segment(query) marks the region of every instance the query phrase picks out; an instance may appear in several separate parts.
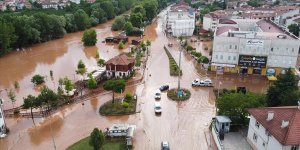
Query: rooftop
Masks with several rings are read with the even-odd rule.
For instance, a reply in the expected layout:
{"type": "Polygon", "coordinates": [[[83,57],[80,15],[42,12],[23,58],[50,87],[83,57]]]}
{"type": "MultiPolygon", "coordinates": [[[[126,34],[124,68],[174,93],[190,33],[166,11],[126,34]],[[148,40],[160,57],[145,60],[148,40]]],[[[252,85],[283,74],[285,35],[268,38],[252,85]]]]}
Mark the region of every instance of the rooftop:
{"type": "Polygon", "coordinates": [[[224,116],[217,116],[215,117],[218,121],[219,122],[223,123],[230,122],[232,121],[228,118],[230,117],[224,116]]]}
{"type": "Polygon", "coordinates": [[[273,136],[282,144],[285,145],[296,145],[300,144],[300,111],[297,106],[288,106],[286,107],[274,107],[258,108],[254,108],[248,109],[248,112],[273,136]],[[268,112],[273,112],[274,114],[273,118],[269,121],[267,121],[268,116],[268,112]],[[289,121],[288,126],[286,127],[282,127],[282,123],[284,119],[284,121],[289,121]]]}
{"type": "Polygon", "coordinates": [[[113,58],[112,58],[106,62],[106,64],[121,65],[129,65],[130,63],[134,63],[135,60],[134,59],[127,56],[125,55],[127,54],[122,54],[117,56],[113,58]]]}
{"type": "Polygon", "coordinates": [[[190,8],[189,4],[182,1],[172,6],[171,7],[171,11],[188,11],[190,8]]]}

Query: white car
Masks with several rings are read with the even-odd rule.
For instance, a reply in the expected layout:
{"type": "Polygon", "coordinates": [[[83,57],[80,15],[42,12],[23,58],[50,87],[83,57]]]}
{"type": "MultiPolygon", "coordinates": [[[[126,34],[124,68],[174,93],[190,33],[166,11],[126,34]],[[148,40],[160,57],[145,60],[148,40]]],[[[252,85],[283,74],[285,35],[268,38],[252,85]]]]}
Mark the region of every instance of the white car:
{"type": "Polygon", "coordinates": [[[212,81],[209,79],[202,80],[198,79],[196,79],[192,82],[192,86],[213,86],[212,81]]]}
{"type": "Polygon", "coordinates": [[[159,90],[158,89],[155,93],[155,99],[161,99],[161,91],[159,90]]]}
{"type": "Polygon", "coordinates": [[[155,114],[161,114],[162,112],[162,108],[160,102],[155,102],[154,106],[154,110],[155,114]]]}

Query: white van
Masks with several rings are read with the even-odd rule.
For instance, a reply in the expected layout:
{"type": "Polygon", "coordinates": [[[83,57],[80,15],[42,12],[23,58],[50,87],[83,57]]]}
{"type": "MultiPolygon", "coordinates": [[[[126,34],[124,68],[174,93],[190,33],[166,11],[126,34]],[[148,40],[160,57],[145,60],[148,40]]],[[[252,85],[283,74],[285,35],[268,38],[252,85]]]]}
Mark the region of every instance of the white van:
{"type": "Polygon", "coordinates": [[[154,107],[155,114],[161,114],[162,112],[162,108],[160,102],[155,102],[154,107]]]}
{"type": "Polygon", "coordinates": [[[131,129],[129,128],[134,128],[133,131],[135,129],[135,125],[131,125],[123,123],[118,123],[120,124],[114,124],[109,128],[107,128],[107,136],[112,137],[118,137],[127,136],[128,134],[128,130],[133,130],[131,129]]]}
{"type": "Polygon", "coordinates": [[[160,90],[156,90],[155,95],[155,99],[161,99],[161,91],[160,90]]]}

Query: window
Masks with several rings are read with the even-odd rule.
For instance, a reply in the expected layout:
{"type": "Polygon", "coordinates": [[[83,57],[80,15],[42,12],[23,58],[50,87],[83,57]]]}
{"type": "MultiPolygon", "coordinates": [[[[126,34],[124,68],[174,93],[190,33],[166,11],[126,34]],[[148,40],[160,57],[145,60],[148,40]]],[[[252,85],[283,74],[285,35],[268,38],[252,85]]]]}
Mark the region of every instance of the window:
{"type": "Polygon", "coordinates": [[[230,49],[232,49],[232,45],[230,45],[230,49]]]}
{"type": "Polygon", "coordinates": [[[299,145],[293,145],[292,147],[291,145],[291,150],[299,150],[299,145]]]}
{"type": "Polygon", "coordinates": [[[216,59],[218,59],[218,55],[214,55],[216,56],[216,59]]]}
{"type": "Polygon", "coordinates": [[[223,59],[223,55],[222,56],[221,54],[220,59],[223,59]]]}
{"type": "Polygon", "coordinates": [[[233,60],[236,60],[236,56],[235,57],[234,55],[233,60]]]}
{"type": "Polygon", "coordinates": [[[253,137],[253,139],[256,143],[257,141],[257,136],[254,132],[253,137]]]}
{"type": "Polygon", "coordinates": [[[265,147],[265,142],[262,143],[263,147],[265,147]]]}
{"type": "Polygon", "coordinates": [[[292,52],[294,52],[294,48],[292,48],[292,52]]]}
{"type": "Polygon", "coordinates": [[[235,45],[235,49],[237,49],[237,45],[235,45]]]}
{"type": "Polygon", "coordinates": [[[231,60],[231,56],[228,56],[228,60],[231,60]]]}
{"type": "Polygon", "coordinates": [[[258,129],[260,125],[258,121],[256,121],[255,125],[258,129]]]}
{"type": "Polygon", "coordinates": [[[271,52],[273,52],[273,48],[271,48],[271,52]]]}

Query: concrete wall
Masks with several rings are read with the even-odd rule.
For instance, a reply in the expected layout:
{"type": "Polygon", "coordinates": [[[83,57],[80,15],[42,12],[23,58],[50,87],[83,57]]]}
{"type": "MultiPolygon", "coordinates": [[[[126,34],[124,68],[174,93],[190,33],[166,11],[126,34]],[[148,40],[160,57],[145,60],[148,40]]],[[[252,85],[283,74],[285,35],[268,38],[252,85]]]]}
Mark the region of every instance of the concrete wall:
{"type": "Polygon", "coordinates": [[[223,150],[224,148],[224,147],[220,139],[219,138],[218,134],[215,127],[215,124],[213,124],[212,127],[212,132],[213,138],[217,146],[218,150],[223,150]]]}

